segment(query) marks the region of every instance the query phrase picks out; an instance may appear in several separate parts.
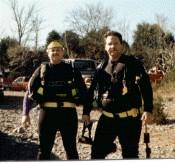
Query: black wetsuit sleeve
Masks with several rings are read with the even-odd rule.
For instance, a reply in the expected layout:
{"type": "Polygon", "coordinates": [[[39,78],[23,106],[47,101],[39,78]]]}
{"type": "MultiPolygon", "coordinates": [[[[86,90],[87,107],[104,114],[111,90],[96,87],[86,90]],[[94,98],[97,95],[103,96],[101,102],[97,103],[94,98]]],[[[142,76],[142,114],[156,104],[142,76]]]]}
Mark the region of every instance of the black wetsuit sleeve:
{"type": "Polygon", "coordinates": [[[94,94],[95,90],[99,91],[97,90],[98,76],[98,70],[95,74],[90,87],[88,91],[89,98],[91,106],[92,109],[93,106],[92,105],[94,98],[94,94]]]}
{"type": "Polygon", "coordinates": [[[28,85],[29,97],[34,100],[38,99],[37,98],[37,91],[38,89],[41,85],[40,71],[40,67],[38,67],[32,75],[29,81],[28,85]]]}
{"type": "Polygon", "coordinates": [[[148,75],[144,67],[142,66],[144,65],[139,64],[139,68],[138,68],[141,73],[141,78],[139,83],[140,89],[142,95],[143,103],[144,111],[151,112],[152,112],[153,108],[153,92],[150,80],[148,75]]]}
{"type": "Polygon", "coordinates": [[[22,115],[28,115],[32,107],[33,100],[35,100],[35,94],[37,87],[37,83],[41,82],[39,81],[39,75],[40,70],[39,70],[40,68],[37,68],[30,79],[29,80],[28,84],[28,88],[26,92],[25,93],[23,100],[23,110],[22,115]]]}
{"type": "Polygon", "coordinates": [[[79,90],[80,102],[83,106],[83,114],[85,115],[89,115],[91,110],[90,107],[89,99],[87,89],[84,81],[80,72],[78,71],[80,70],[74,69],[75,81],[76,86],[78,89],[79,90]]]}
{"type": "Polygon", "coordinates": [[[30,99],[28,95],[29,95],[28,89],[25,93],[23,100],[23,110],[22,115],[28,115],[32,107],[32,101],[33,103],[32,99],[30,99]]]}

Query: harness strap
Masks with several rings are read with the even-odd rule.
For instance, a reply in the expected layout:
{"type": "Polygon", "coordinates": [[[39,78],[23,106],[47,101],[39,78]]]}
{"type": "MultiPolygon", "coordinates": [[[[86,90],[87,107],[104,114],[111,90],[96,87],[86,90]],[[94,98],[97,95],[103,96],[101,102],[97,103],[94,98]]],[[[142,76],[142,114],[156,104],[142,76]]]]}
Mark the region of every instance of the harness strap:
{"type": "Polygon", "coordinates": [[[76,107],[75,103],[69,102],[45,102],[41,104],[42,107],[49,108],[55,108],[62,107],[65,108],[63,107],[68,108],[75,108],[76,107]]]}
{"type": "Polygon", "coordinates": [[[113,113],[105,111],[102,111],[102,113],[106,116],[110,118],[114,118],[115,116],[116,115],[120,117],[118,118],[125,118],[130,116],[135,117],[139,116],[137,115],[143,113],[143,109],[131,108],[130,110],[123,112],[117,113],[113,113]]]}

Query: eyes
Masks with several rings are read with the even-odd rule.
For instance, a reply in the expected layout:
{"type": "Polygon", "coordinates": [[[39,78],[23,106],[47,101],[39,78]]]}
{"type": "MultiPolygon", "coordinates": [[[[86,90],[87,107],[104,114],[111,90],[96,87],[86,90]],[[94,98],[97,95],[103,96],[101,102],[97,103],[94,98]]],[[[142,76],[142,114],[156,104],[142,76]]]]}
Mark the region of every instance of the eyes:
{"type": "Polygon", "coordinates": [[[49,52],[55,53],[54,52],[58,53],[59,52],[63,52],[63,49],[61,48],[53,48],[49,49],[49,52]]]}
{"type": "Polygon", "coordinates": [[[110,46],[108,47],[115,46],[113,47],[121,46],[121,42],[120,41],[117,37],[112,36],[108,36],[110,37],[107,37],[106,42],[106,46],[110,46]]]}
{"type": "Polygon", "coordinates": [[[111,46],[119,46],[121,44],[117,42],[111,42],[106,45],[111,46]]]}

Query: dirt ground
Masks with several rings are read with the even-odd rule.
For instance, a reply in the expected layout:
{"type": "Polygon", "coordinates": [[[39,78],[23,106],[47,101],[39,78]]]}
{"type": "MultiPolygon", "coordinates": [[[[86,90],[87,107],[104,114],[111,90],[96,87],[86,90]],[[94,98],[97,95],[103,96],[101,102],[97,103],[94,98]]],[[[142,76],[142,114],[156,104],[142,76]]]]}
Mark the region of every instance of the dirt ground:
{"type": "MultiPolygon", "coordinates": [[[[4,102],[0,104],[0,161],[19,161],[36,160],[36,158],[38,147],[37,121],[38,117],[38,111],[35,107],[30,113],[32,123],[30,127],[26,129],[20,127],[21,123],[22,103],[24,92],[15,92],[5,91],[5,97],[4,102]]],[[[174,159],[175,157],[175,93],[168,96],[171,96],[165,99],[172,99],[170,100],[165,100],[165,107],[164,111],[168,114],[168,122],[163,125],[159,125],[153,124],[148,126],[148,131],[150,134],[150,141],[149,145],[151,149],[151,159],[161,159],[165,158],[174,159]]],[[[57,134],[52,152],[52,160],[66,160],[66,157],[59,131],[58,130],[57,134]]],[[[77,143],[77,147],[79,154],[81,160],[89,160],[91,151],[90,146],[85,144],[77,143]]],[[[117,145],[117,151],[108,155],[105,159],[121,159],[121,148],[118,142],[117,137],[115,141],[117,145]]],[[[92,114],[91,118],[93,122],[92,133],[92,138],[93,138],[98,119],[101,113],[98,111],[94,111],[90,113],[92,114]]],[[[77,106],[77,109],[79,120],[77,139],[81,136],[82,126],[81,120],[82,108],[77,106]]],[[[143,141],[143,129],[140,142],[140,146],[139,150],[141,159],[145,159],[145,145],[143,141]]]]}

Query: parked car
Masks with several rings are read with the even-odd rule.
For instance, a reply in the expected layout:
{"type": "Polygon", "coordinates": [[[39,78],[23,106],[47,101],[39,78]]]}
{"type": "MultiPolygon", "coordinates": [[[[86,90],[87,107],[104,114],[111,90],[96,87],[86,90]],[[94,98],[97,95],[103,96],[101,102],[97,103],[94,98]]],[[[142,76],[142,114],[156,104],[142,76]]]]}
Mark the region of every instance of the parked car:
{"type": "Polygon", "coordinates": [[[27,90],[28,80],[30,79],[25,76],[20,76],[18,77],[12,82],[11,87],[10,89],[14,91],[26,91],[27,90]]]}
{"type": "Polygon", "coordinates": [[[87,87],[88,88],[90,87],[92,80],[96,71],[96,61],[92,59],[80,58],[82,59],[66,59],[62,60],[64,61],[71,64],[72,66],[73,67],[78,69],[81,73],[87,87]]]}
{"type": "Polygon", "coordinates": [[[15,80],[11,78],[3,78],[3,82],[4,90],[10,90],[12,86],[12,82],[15,80]]]}

